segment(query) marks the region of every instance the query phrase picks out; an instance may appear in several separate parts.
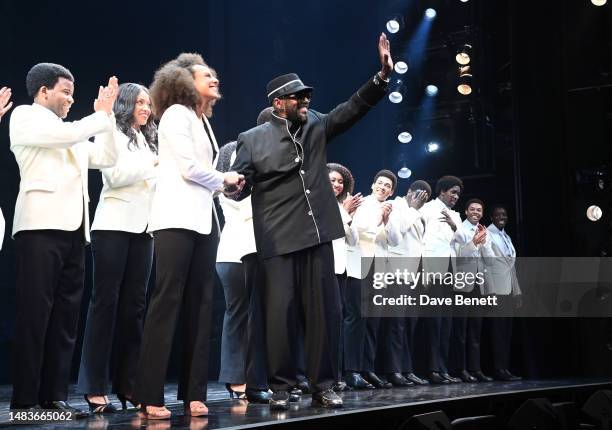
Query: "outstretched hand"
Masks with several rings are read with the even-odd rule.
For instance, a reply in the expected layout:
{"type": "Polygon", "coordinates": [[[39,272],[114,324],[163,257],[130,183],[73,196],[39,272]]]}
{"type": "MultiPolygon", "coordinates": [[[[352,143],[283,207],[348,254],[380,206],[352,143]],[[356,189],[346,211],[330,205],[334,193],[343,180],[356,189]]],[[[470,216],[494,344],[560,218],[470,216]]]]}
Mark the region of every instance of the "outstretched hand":
{"type": "Polygon", "coordinates": [[[390,47],[390,43],[386,36],[384,32],[379,36],[378,50],[382,68],[380,74],[383,79],[388,79],[393,69],[394,64],[391,56],[390,47]]]}

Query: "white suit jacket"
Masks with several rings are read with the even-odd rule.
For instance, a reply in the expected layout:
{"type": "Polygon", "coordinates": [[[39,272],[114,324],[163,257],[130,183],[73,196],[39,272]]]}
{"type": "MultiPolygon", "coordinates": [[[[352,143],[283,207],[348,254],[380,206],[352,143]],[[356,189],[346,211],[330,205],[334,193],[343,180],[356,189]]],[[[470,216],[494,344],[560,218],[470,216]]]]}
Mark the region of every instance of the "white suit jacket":
{"type": "Polygon", "coordinates": [[[395,246],[399,243],[400,237],[399,227],[390,216],[387,224],[376,225],[380,215],[380,209],[381,203],[370,194],[355,211],[351,225],[352,236],[355,240],[355,245],[347,247],[347,276],[359,279],[364,279],[367,275],[372,263],[373,257],[388,258],[388,246],[395,246]],[[369,259],[362,271],[362,257],[369,259]]]}
{"type": "MultiPolygon", "coordinates": [[[[485,274],[485,258],[495,257],[491,248],[491,240],[488,234],[483,244],[474,245],[473,239],[478,227],[465,219],[462,224],[458,226],[453,242],[457,253],[456,267],[458,272],[470,273],[475,274],[479,272],[485,274]]],[[[455,290],[466,292],[472,292],[474,285],[473,279],[468,278],[463,288],[455,290]]],[[[485,287],[481,285],[479,290],[482,295],[485,291],[485,287]]]]}
{"type": "Polygon", "coordinates": [[[488,225],[488,235],[491,241],[491,248],[496,258],[489,258],[485,259],[487,271],[485,275],[485,294],[510,295],[520,295],[521,292],[516,274],[515,266],[516,252],[514,247],[510,238],[504,231],[500,231],[494,224],[488,225]]]}
{"type": "Polygon", "coordinates": [[[438,198],[428,202],[421,208],[421,212],[426,224],[425,229],[424,241],[425,245],[423,255],[425,257],[423,265],[426,272],[435,272],[446,273],[448,268],[448,260],[449,256],[454,269],[456,252],[452,243],[455,233],[449,225],[445,221],[440,221],[441,216],[441,211],[445,209],[450,215],[459,230],[462,222],[459,213],[449,208],[438,198]]]}
{"type": "Polygon", "coordinates": [[[115,139],[118,155],[117,162],[114,167],[101,169],[103,182],[103,186],[91,230],[111,230],[138,233],[144,232],[148,224],[151,203],[155,185],[155,162],[156,156],[149,148],[142,133],[137,134],[137,146],[128,148],[128,137],[119,130],[115,130],[115,139]]]}
{"type": "Polygon", "coordinates": [[[176,104],[169,107],[162,116],[158,129],[159,159],[156,190],[154,194],[148,232],[171,228],[178,228],[190,230],[203,234],[210,234],[214,217],[216,219],[213,202],[213,193],[223,187],[223,174],[214,169],[213,146],[218,154],[218,147],[213,132],[206,118],[199,119],[194,111],[186,106],[176,104]],[[208,126],[212,141],[205,132],[204,121],[208,126]]]}
{"type": "Polygon", "coordinates": [[[256,247],[254,234],[252,209],[250,196],[240,201],[236,201],[221,194],[218,198],[224,215],[225,221],[217,251],[217,262],[228,262],[241,263],[241,258],[246,255],[256,252],[256,247]]]}
{"type": "MultiPolygon", "coordinates": [[[[393,265],[393,269],[397,268],[402,270],[405,269],[411,272],[417,272],[419,268],[419,264],[424,251],[424,246],[425,222],[420,211],[409,206],[405,197],[398,197],[393,200],[393,208],[391,217],[395,223],[399,226],[400,240],[397,246],[393,246],[389,247],[389,257],[411,257],[407,258],[398,259],[398,268],[393,265]]],[[[393,259],[390,263],[393,264],[393,259]]]]}
{"type": "Polygon", "coordinates": [[[352,219],[341,203],[338,203],[346,237],[333,240],[332,243],[334,259],[334,264],[335,274],[342,274],[346,271],[347,263],[347,245],[353,245],[357,242],[354,236],[354,232],[350,226],[352,219]]]}
{"type": "Polygon", "coordinates": [[[76,122],[64,122],[50,110],[38,104],[18,106],[12,113],[10,121],[10,132],[11,150],[14,154],[20,170],[21,182],[16,204],[13,226],[13,235],[23,230],[55,229],[73,232],[83,224],[85,239],[89,243],[88,182],[88,169],[109,167],[115,164],[117,155],[113,133],[115,126],[114,116],[110,116],[103,112],[97,112],[76,122]],[[97,134],[96,142],[86,140],[97,134]]]}

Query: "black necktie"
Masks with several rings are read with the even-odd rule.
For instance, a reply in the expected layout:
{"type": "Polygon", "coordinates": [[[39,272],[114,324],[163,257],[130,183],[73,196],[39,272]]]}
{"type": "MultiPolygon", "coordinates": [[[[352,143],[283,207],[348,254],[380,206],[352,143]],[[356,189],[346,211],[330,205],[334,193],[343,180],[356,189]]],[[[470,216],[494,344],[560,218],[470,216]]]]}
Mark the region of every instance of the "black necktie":
{"type": "Polygon", "coordinates": [[[214,146],[213,139],[207,124],[205,120],[203,120],[203,123],[206,133],[208,136],[211,146],[213,155],[212,160],[215,160],[217,153],[214,146]]]}

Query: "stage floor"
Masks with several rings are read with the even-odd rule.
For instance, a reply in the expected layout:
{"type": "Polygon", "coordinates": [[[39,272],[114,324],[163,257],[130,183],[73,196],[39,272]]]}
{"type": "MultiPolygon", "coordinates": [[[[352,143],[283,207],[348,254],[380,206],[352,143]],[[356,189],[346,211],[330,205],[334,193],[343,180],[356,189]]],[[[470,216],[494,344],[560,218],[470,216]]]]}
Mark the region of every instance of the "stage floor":
{"type": "MultiPolygon", "coordinates": [[[[451,402],[457,407],[463,401],[490,401],[506,396],[519,395],[530,397],[548,397],[548,393],[572,392],[579,389],[592,391],[612,387],[612,379],[551,379],[510,382],[500,382],[469,384],[462,383],[445,386],[426,386],[380,390],[342,392],[344,403],[343,409],[330,410],[310,407],[311,397],[304,395],[299,403],[293,403],[289,411],[270,411],[268,405],[254,404],[239,400],[230,400],[222,384],[210,383],[207,405],[211,414],[203,418],[191,418],[183,415],[182,404],[176,401],[176,384],[166,384],[166,404],[173,414],[171,421],[149,421],[142,419],[136,411],[119,412],[66,423],[54,423],[35,425],[20,425],[19,429],[32,428],[42,429],[81,428],[104,430],[130,428],[146,428],[151,430],[184,429],[194,430],[257,427],[284,424],[301,427],[316,418],[322,425],[340,417],[345,424],[347,420],[359,420],[367,414],[371,417],[381,413],[388,414],[393,410],[411,410],[419,413],[427,406],[438,406],[442,409],[451,402]]],[[[10,426],[8,410],[11,390],[11,386],[0,386],[0,426],[10,426]]],[[[82,396],[72,393],[69,397],[70,403],[83,409],[87,408],[82,396]]],[[[121,405],[114,396],[109,396],[116,406],[121,405]]]]}

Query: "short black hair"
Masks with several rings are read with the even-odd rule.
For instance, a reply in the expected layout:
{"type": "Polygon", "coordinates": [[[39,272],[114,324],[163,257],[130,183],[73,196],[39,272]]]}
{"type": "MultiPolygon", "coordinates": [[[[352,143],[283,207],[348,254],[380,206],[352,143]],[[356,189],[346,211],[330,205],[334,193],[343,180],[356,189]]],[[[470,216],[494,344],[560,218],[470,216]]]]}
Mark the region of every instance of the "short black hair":
{"type": "Polygon", "coordinates": [[[461,179],[455,176],[449,175],[445,175],[438,180],[436,184],[436,195],[438,195],[442,192],[444,192],[455,186],[459,186],[462,192],[464,185],[461,179]]]}
{"type": "Polygon", "coordinates": [[[26,87],[28,95],[33,98],[36,96],[40,88],[44,86],[51,89],[55,86],[60,78],[64,78],[74,82],[74,77],[68,69],[58,64],[52,63],[38,63],[30,69],[26,77],[26,87]]]}
{"type": "Polygon", "coordinates": [[[468,209],[470,205],[475,203],[480,205],[483,209],[484,211],[485,206],[483,201],[480,199],[476,198],[472,198],[467,201],[465,205],[465,210],[467,210],[468,209]]]}
{"type": "Polygon", "coordinates": [[[421,190],[426,191],[430,198],[432,195],[432,191],[430,186],[426,181],[422,180],[415,180],[410,186],[408,190],[409,192],[412,191],[416,191],[421,190]]]}
{"type": "Polygon", "coordinates": [[[397,182],[397,178],[395,174],[389,170],[383,169],[376,173],[374,177],[373,182],[377,182],[375,181],[380,177],[385,177],[391,180],[392,184],[392,190],[396,189],[397,182]]]}
{"type": "Polygon", "coordinates": [[[258,126],[265,123],[270,121],[272,118],[273,107],[270,106],[263,109],[259,114],[257,118],[257,123],[256,121],[257,126],[258,126]]]}

